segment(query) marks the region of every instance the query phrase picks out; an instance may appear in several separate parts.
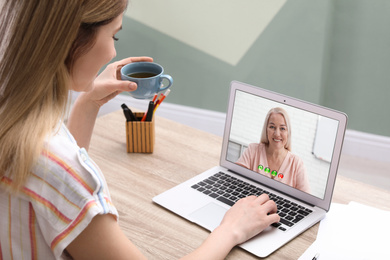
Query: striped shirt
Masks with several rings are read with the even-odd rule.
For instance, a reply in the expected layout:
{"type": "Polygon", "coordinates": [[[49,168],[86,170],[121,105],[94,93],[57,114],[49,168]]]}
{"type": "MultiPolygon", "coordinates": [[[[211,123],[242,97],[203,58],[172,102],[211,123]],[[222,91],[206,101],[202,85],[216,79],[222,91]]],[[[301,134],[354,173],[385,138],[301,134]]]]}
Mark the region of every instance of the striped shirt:
{"type": "Polygon", "coordinates": [[[111,214],[117,218],[118,214],[111,201],[106,182],[103,175],[98,167],[89,157],[85,149],[78,147],[76,142],[66,127],[62,124],[60,131],[46,143],[45,149],[42,153],[37,163],[32,169],[32,173],[23,187],[21,192],[17,194],[11,194],[3,190],[12,183],[12,179],[4,176],[0,181],[0,260],[5,259],[66,259],[64,252],[66,248],[87,226],[96,214],[111,214]]]}

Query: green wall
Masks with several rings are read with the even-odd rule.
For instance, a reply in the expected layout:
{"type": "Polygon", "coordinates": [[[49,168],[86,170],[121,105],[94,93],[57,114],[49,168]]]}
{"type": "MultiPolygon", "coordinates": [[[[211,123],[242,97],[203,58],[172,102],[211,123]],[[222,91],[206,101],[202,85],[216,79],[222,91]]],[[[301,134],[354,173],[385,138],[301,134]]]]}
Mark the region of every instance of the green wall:
{"type": "MultiPolygon", "coordinates": [[[[390,121],[387,115],[390,111],[390,86],[390,29],[390,1],[386,0],[288,0],[265,30],[236,65],[232,65],[203,52],[126,16],[123,22],[123,30],[116,35],[121,39],[117,44],[118,59],[130,56],[151,56],[158,63],[164,66],[166,72],[174,77],[174,85],[166,102],[225,112],[230,81],[237,80],[291,96],[346,112],[349,117],[349,129],[381,135],[390,136],[390,121]]],[[[161,16],[152,19],[167,19],[162,10],[161,16]]],[[[216,19],[220,11],[216,10],[216,19]]],[[[208,42],[214,39],[203,39],[208,42]]]]}
{"type": "Polygon", "coordinates": [[[322,105],[345,111],[349,116],[349,128],[362,131],[381,135],[390,136],[390,29],[390,0],[335,0],[333,4],[330,38],[328,42],[328,51],[329,61],[327,65],[324,79],[322,105]]]}

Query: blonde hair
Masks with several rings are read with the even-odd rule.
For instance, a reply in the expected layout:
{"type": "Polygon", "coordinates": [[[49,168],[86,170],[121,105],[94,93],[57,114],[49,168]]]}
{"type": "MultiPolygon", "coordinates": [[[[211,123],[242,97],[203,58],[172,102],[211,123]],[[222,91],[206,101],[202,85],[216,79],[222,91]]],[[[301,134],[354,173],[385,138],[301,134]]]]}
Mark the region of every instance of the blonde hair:
{"type": "Polygon", "coordinates": [[[20,188],[30,174],[31,169],[43,150],[44,140],[53,132],[64,115],[68,101],[69,77],[74,61],[94,45],[97,28],[111,21],[125,10],[128,1],[120,0],[16,0],[3,2],[0,6],[0,60],[0,179],[6,176],[12,179],[12,187],[16,190],[20,188]]]}
{"type": "Polygon", "coordinates": [[[287,111],[282,108],[278,107],[270,109],[265,118],[262,131],[260,142],[268,145],[269,143],[268,137],[267,134],[267,129],[269,121],[269,119],[272,113],[274,113],[281,114],[284,118],[286,123],[288,134],[288,139],[286,144],[285,147],[288,151],[291,151],[292,144],[291,143],[291,126],[290,119],[288,115],[287,111]]]}

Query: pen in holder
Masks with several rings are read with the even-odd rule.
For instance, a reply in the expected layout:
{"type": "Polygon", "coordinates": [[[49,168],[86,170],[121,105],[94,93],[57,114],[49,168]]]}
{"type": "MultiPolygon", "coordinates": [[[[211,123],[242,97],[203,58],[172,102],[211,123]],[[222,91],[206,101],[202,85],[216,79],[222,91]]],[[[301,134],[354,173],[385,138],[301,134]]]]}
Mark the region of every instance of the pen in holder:
{"type": "Polygon", "coordinates": [[[154,116],[151,121],[140,121],[141,120],[144,115],[144,113],[137,112],[139,113],[134,113],[136,118],[140,120],[138,121],[126,121],[126,135],[127,153],[153,153],[154,146],[155,142],[155,129],[154,116]]]}

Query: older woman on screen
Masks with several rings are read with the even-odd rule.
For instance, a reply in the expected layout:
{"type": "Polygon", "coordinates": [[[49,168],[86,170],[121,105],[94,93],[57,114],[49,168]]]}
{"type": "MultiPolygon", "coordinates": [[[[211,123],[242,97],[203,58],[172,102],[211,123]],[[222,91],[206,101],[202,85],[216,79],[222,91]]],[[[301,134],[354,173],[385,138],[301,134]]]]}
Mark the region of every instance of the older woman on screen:
{"type": "Polygon", "coordinates": [[[273,179],[277,180],[290,186],[306,192],[310,192],[310,189],[303,162],[298,156],[291,153],[291,126],[289,117],[286,111],[281,108],[277,107],[271,109],[266,116],[262,132],[260,143],[251,143],[236,163],[273,179]]]}

